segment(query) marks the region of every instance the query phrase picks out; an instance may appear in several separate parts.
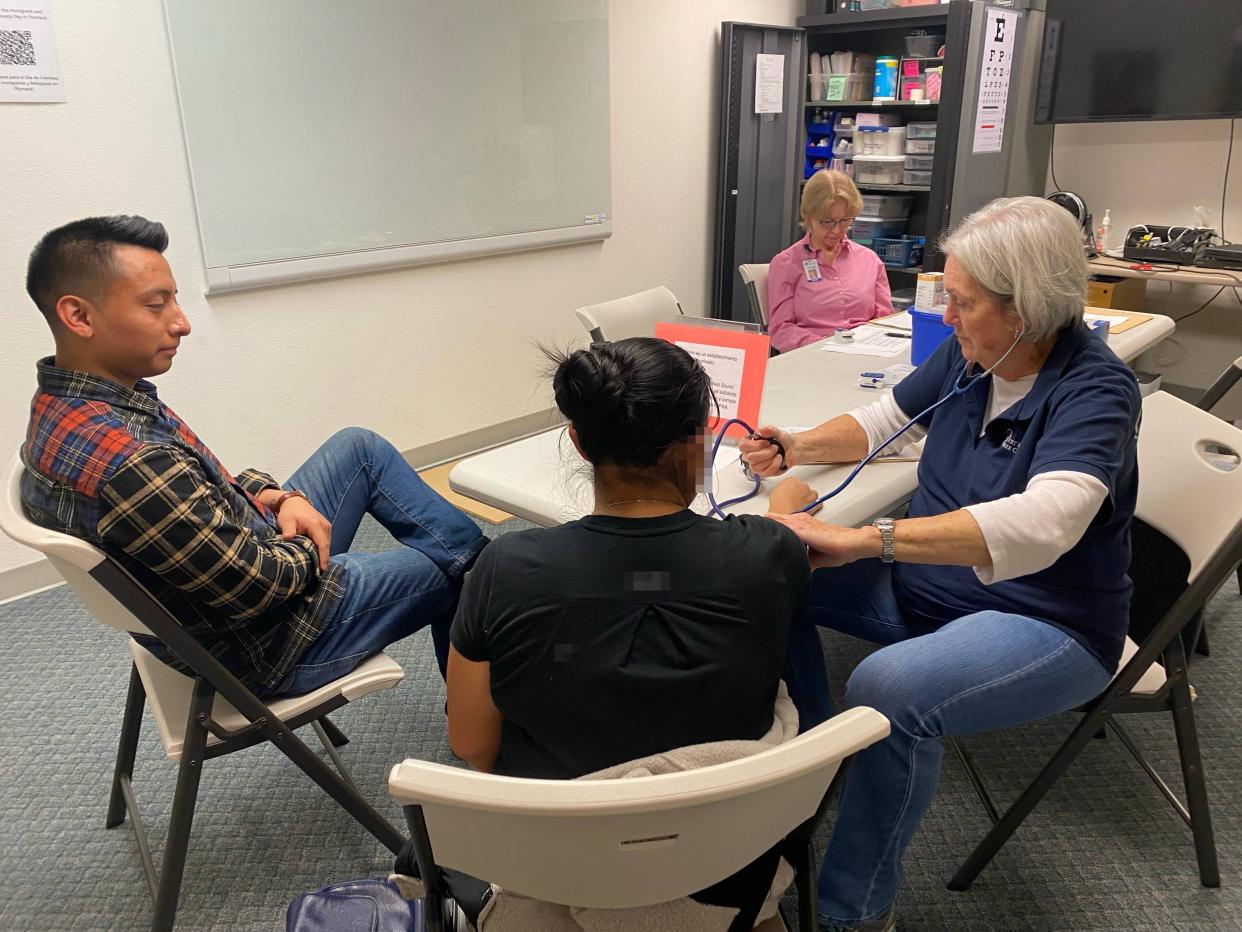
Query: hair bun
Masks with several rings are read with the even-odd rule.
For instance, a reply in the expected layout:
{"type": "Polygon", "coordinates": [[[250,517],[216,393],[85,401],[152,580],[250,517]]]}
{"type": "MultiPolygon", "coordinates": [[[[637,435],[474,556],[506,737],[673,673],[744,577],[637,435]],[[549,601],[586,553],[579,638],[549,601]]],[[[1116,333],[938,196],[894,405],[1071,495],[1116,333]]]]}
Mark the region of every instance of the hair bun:
{"type": "Polygon", "coordinates": [[[607,346],[574,351],[559,366],[554,379],[554,391],[558,406],[574,424],[587,423],[615,416],[619,407],[624,403],[626,382],[620,367],[607,346]]]}

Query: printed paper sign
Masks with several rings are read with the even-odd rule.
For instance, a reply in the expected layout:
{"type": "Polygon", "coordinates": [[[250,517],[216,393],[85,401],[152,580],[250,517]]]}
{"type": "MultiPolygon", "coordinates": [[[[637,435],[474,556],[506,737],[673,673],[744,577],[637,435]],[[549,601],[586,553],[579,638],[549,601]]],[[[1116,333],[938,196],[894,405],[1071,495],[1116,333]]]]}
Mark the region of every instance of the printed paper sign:
{"type": "Polygon", "coordinates": [[[719,407],[719,416],[725,420],[736,418],[738,414],[746,350],[738,348],[714,346],[685,341],[675,341],[675,345],[684,349],[700,363],[710,377],[719,407]]]}
{"type": "Polygon", "coordinates": [[[1014,39],[1021,12],[988,7],[979,82],[979,95],[974,134],[973,153],[1001,152],[1003,148],[1005,123],[1013,60],[1014,39]]]}
{"type": "Polygon", "coordinates": [[[784,62],[785,56],[781,54],[756,54],[756,63],[755,113],[781,113],[783,108],[784,62]]]}
{"type": "MultiPolygon", "coordinates": [[[[727,420],[737,418],[757,429],[770,342],[766,334],[700,324],[661,321],[656,324],[654,335],[684,349],[698,360],[710,377],[719,408],[719,417],[710,416],[708,427],[714,431],[727,420]]],[[[735,424],[728,432],[728,436],[738,438],[746,436],[747,431],[735,424]]]]}
{"type": "Polygon", "coordinates": [[[0,7],[0,102],[64,102],[65,97],[49,9],[49,0],[27,0],[20,2],[11,1],[0,7]]]}

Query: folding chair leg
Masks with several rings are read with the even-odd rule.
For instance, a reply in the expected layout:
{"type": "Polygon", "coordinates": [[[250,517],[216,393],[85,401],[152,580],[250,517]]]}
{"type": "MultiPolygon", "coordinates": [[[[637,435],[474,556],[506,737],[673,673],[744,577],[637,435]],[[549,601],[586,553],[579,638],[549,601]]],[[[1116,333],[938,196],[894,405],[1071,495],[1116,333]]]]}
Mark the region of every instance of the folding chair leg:
{"type": "Polygon", "coordinates": [[[425,893],[425,920],[427,932],[445,932],[445,906],[447,895],[443,878],[439,868],[435,863],[429,834],[421,807],[417,805],[406,805],[403,809],[413,846],[415,858],[425,893]]]}
{"type": "Polygon", "coordinates": [[[1085,715],[1036,778],[1003,815],[969,856],[947,884],[948,889],[955,891],[966,891],[981,872],[1053,785],[1069,767],[1091,738],[1102,726],[1107,714],[1098,706],[1085,715]]]}
{"type": "Polygon", "coordinates": [[[204,679],[200,677],[195,680],[190,706],[168,833],[166,841],[152,927],[153,932],[169,932],[173,927],[183,875],[207,740],[206,722],[211,713],[216,690],[204,679]]]}
{"type": "Polygon", "coordinates": [[[1220,879],[1216,850],[1189,685],[1187,681],[1185,655],[1180,641],[1175,638],[1166,651],[1165,658],[1169,674],[1174,681],[1170,696],[1177,741],[1201,882],[1204,887],[1219,887],[1220,879]]]}
{"type": "Polygon", "coordinates": [[[999,814],[994,803],[986,789],[979,772],[961,740],[955,737],[948,737],[948,741],[958,756],[974,789],[984,808],[992,824],[996,825],[999,821],[999,814]]]}
{"type": "Polygon", "coordinates": [[[349,743],[349,738],[324,714],[318,721],[331,743],[335,748],[339,748],[343,747],[349,743]]]}
{"type": "Polygon", "coordinates": [[[127,811],[123,786],[124,781],[132,779],[133,768],[145,701],[145,691],[136,666],[131,663],[131,672],[108,811],[105,824],[108,829],[123,823],[127,811]]]}
{"type": "Polygon", "coordinates": [[[400,853],[405,841],[405,837],[371,806],[347,777],[341,776],[326,764],[281,721],[266,724],[264,732],[277,748],[380,842],[394,854],[400,853]]]}
{"type": "Polygon", "coordinates": [[[817,902],[817,894],[814,887],[816,880],[814,873],[815,862],[813,844],[808,840],[799,859],[803,862],[795,866],[796,870],[795,878],[798,894],[799,916],[799,932],[814,932],[818,929],[817,902]]]}
{"type": "MultiPolygon", "coordinates": [[[[337,770],[353,790],[361,795],[350,771],[346,766],[337,749],[338,745],[332,739],[332,731],[336,731],[335,727],[325,719],[314,721],[312,726],[337,770]]],[[[337,731],[343,739],[343,734],[337,731]]]]}

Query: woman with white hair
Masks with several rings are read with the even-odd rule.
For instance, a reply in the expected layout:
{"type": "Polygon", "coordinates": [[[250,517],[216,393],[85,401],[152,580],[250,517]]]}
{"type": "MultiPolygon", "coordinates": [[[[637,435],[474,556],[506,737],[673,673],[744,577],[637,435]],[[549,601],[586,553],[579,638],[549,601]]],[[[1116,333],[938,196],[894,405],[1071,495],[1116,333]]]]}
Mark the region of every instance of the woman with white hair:
{"type": "Polygon", "coordinates": [[[1129,530],[1137,493],[1136,442],[1141,400],[1133,373],[1082,323],[1087,272],[1078,229],[1066,211],[1040,198],[1020,197],[995,201],[965,219],[945,240],[946,323],[955,331],[926,362],[882,399],[799,434],[765,426],[741,450],[757,474],[774,476],[793,464],[855,462],[912,418],[917,423],[906,438],[926,437],[917,488],[905,519],[884,518],[859,529],[832,526],[803,515],[781,518],[806,543],[814,572],[808,610],[792,635],[786,678],[807,727],[829,716],[831,707],[816,624],[884,645],[859,664],[846,684],[845,705],[875,707],[892,720],[891,737],[861,753],[848,775],[818,884],[821,919],[827,929],[890,930],[904,851],[935,793],[945,737],[1002,728],[1068,710],[1099,694],[1117,668],[1129,618],[1129,530]],[[929,412],[928,408],[957,389],[962,393],[929,412]]]}
{"type": "Polygon", "coordinates": [[[768,329],[773,347],[784,352],[821,339],[839,328],[852,328],[878,316],[892,314],[891,295],[885,267],[875,252],[847,238],[850,226],[862,211],[863,199],[851,178],[838,171],[820,170],[803,187],[799,213],[806,235],[771,260],[768,281],[768,329]]]}

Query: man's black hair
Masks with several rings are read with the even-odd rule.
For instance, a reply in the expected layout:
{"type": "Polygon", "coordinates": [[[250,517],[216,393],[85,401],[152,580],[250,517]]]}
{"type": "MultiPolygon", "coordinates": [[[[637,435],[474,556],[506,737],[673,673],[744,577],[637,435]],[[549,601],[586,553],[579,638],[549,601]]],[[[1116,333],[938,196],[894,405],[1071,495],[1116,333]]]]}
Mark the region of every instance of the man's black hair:
{"type": "Polygon", "coordinates": [[[67,293],[96,299],[117,274],[113,251],[116,246],[133,245],[163,253],[168,246],[168,233],[163,225],[139,216],[117,215],[81,219],[57,228],[44,235],[31,253],[28,265],[26,287],[28,293],[48,321],[54,321],[56,303],[67,293]]]}

